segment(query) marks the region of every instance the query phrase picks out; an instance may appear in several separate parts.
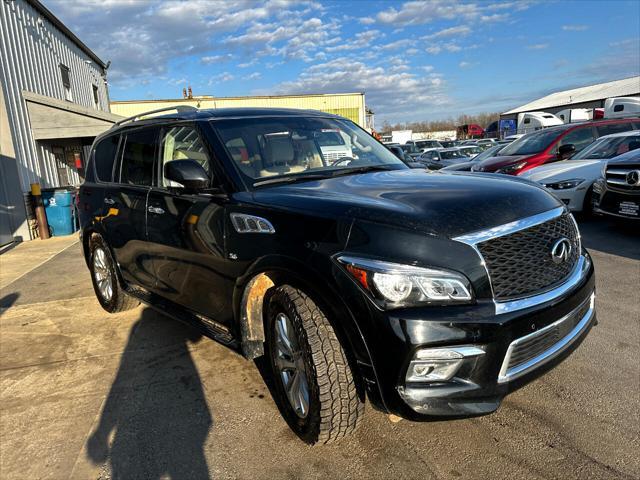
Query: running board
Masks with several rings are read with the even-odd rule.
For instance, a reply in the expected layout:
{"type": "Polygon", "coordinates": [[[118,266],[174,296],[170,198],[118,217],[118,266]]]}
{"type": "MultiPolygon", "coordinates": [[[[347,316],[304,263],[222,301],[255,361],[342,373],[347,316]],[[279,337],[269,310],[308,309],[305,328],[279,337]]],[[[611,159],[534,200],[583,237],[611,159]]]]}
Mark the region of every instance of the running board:
{"type": "Polygon", "coordinates": [[[156,311],[181,322],[197,330],[204,335],[236,351],[240,352],[240,345],[229,328],[212,319],[177,305],[157,295],[140,288],[134,287],[130,287],[126,289],[126,293],[139,300],[156,311]]]}

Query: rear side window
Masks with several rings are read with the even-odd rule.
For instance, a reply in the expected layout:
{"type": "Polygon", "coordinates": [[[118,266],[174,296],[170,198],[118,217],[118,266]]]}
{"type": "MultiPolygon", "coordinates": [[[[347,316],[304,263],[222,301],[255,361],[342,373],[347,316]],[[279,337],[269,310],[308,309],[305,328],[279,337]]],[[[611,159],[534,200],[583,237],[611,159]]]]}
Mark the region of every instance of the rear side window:
{"type": "Polygon", "coordinates": [[[598,135],[601,136],[628,131],[633,129],[633,125],[630,121],[626,123],[624,123],[601,125],[597,126],[598,135]]]}
{"type": "Polygon", "coordinates": [[[105,182],[112,182],[114,159],[115,161],[119,139],[119,135],[114,135],[104,139],[96,146],[94,154],[94,160],[95,170],[98,180],[105,182]]]}
{"type": "Polygon", "coordinates": [[[124,138],[124,143],[120,179],[120,183],[134,185],[151,186],[153,177],[153,167],[155,158],[158,133],[158,129],[145,129],[139,131],[128,133],[124,138]]]}
{"type": "Polygon", "coordinates": [[[559,145],[574,144],[576,152],[580,151],[588,145],[594,141],[594,136],[593,131],[591,127],[585,128],[579,128],[568,133],[560,140],[559,145]]]}

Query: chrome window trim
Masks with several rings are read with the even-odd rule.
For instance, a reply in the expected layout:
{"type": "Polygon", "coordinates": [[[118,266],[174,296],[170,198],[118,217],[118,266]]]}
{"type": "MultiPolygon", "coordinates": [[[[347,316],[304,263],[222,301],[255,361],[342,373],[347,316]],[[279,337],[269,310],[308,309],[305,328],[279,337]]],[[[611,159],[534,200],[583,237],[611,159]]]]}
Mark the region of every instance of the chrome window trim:
{"type": "MultiPolygon", "coordinates": [[[[477,245],[480,243],[514,233],[546,222],[569,212],[564,205],[551,210],[495,227],[455,237],[452,240],[467,244],[475,250],[480,259],[488,279],[492,280],[484,258],[477,245]]],[[[560,285],[553,289],[531,296],[503,302],[495,301],[495,295],[491,281],[489,282],[496,315],[507,313],[532,307],[552,300],[572,289],[583,277],[590,263],[587,256],[580,255],[574,269],[568,278],[560,285]]],[[[577,223],[573,215],[569,214],[577,232],[578,251],[582,252],[581,237],[577,223]]]]}
{"type": "Polygon", "coordinates": [[[508,368],[513,350],[521,343],[535,337],[539,336],[556,327],[571,317],[574,313],[582,308],[586,302],[585,302],[557,321],[537,331],[514,340],[509,346],[501,367],[498,377],[499,384],[508,382],[518,378],[530,372],[551,360],[568,348],[584,330],[590,322],[593,317],[595,310],[595,292],[593,292],[588,299],[590,305],[588,310],[572,330],[564,337],[548,349],[535,357],[516,367],[508,368]]]}

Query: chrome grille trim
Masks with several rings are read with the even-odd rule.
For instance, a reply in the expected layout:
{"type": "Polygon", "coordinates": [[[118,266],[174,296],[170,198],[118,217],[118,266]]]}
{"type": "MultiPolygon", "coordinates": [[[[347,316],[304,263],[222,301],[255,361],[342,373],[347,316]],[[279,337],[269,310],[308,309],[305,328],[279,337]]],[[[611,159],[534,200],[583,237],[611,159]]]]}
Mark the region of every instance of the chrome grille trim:
{"type": "Polygon", "coordinates": [[[498,383],[505,383],[521,377],[551,360],[567,349],[588,326],[593,317],[595,309],[595,291],[587,300],[571,312],[555,322],[531,334],[516,339],[509,345],[498,376],[498,383]],[[563,337],[558,340],[562,324],[569,321],[584,308],[588,301],[589,307],[572,329],[563,337]],[[527,356],[527,352],[530,352],[531,356],[527,356]],[[538,346],[535,342],[541,342],[538,346]],[[539,345],[543,346],[542,350],[539,345]]]}
{"type": "MultiPolygon", "coordinates": [[[[590,262],[588,256],[580,255],[573,270],[563,282],[550,290],[513,300],[496,301],[488,267],[478,245],[480,243],[507,235],[550,221],[564,214],[568,214],[566,207],[562,206],[539,214],[485,230],[478,231],[456,237],[451,239],[466,244],[473,248],[479,257],[488,278],[496,314],[497,315],[529,308],[552,300],[568,292],[578,284],[589,270],[590,262]]],[[[582,251],[580,232],[574,217],[569,215],[577,233],[576,239],[578,251],[582,251]]]]}

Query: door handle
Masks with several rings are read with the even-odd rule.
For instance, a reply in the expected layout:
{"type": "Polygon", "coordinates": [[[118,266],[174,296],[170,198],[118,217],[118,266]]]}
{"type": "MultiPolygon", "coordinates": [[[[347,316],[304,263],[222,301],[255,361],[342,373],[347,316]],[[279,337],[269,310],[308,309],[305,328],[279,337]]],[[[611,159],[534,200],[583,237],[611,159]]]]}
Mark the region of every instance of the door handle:
{"type": "Polygon", "coordinates": [[[111,205],[115,204],[115,200],[111,199],[113,198],[106,197],[105,199],[104,197],[104,203],[110,205],[111,205]]]}
{"type": "Polygon", "coordinates": [[[162,208],[158,207],[149,206],[148,208],[148,212],[156,214],[164,214],[165,212],[162,208]]]}

